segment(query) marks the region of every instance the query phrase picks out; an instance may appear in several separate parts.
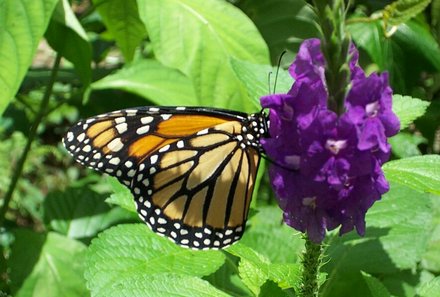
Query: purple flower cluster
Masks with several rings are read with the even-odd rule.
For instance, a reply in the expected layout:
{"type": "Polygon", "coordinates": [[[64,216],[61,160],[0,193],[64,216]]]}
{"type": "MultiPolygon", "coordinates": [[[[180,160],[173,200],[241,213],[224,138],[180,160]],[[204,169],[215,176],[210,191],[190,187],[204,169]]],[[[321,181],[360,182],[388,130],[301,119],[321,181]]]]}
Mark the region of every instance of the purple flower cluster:
{"type": "Polygon", "coordinates": [[[399,131],[399,120],[392,111],[392,91],[388,84],[388,77],[386,73],[380,75],[375,73],[366,77],[362,69],[357,65],[358,53],[353,45],[350,50],[351,58],[349,62],[351,86],[345,98],[343,114],[338,114],[328,108],[328,95],[325,80],[325,60],[320,48],[320,39],[311,39],[304,41],[289,71],[296,81],[287,94],[277,94],[261,97],[261,106],[270,109],[270,138],[262,139],[262,145],[273,164],[270,170],[271,182],[284,213],[284,219],[287,224],[300,231],[307,232],[311,240],[317,243],[323,241],[326,231],[341,226],[340,235],[355,229],[362,236],[365,232],[365,213],[390,188],[380,167],[390,157],[390,146],[386,139],[399,131]]]}

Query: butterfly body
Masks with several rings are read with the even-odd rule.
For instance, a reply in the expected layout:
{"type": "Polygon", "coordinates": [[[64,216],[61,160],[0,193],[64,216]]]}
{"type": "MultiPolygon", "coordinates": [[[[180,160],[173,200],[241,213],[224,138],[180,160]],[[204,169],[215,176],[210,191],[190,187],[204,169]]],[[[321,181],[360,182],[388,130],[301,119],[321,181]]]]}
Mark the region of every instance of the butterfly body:
{"type": "Polygon", "coordinates": [[[139,216],[154,232],[167,237],[181,246],[197,249],[217,249],[226,247],[241,238],[244,229],[262,149],[259,140],[263,136],[267,136],[267,119],[263,113],[248,114],[218,109],[209,109],[198,107],[142,107],[112,112],[81,121],[70,129],[63,140],[65,146],[77,161],[89,167],[116,177],[132,191],[139,216]]]}

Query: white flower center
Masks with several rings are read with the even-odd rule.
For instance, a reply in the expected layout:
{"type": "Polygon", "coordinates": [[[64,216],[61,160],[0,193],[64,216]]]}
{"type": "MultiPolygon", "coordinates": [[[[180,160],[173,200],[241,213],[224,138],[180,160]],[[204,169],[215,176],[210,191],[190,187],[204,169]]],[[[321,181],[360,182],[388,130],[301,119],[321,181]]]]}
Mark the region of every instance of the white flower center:
{"type": "Polygon", "coordinates": [[[288,165],[292,167],[292,168],[296,170],[299,169],[300,165],[300,156],[298,155],[288,155],[284,157],[284,162],[288,165]]]}
{"type": "Polygon", "coordinates": [[[370,103],[366,105],[365,109],[368,116],[369,117],[374,117],[378,114],[380,106],[378,101],[377,101],[370,103]]]}
{"type": "Polygon", "coordinates": [[[304,206],[306,206],[310,207],[314,209],[316,208],[316,197],[306,197],[304,198],[303,198],[302,202],[304,206]]]}
{"type": "Polygon", "coordinates": [[[345,140],[340,140],[328,139],[326,142],[325,147],[335,155],[337,155],[341,149],[342,149],[346,148],[347,144],[347,141],[345,140]]]}

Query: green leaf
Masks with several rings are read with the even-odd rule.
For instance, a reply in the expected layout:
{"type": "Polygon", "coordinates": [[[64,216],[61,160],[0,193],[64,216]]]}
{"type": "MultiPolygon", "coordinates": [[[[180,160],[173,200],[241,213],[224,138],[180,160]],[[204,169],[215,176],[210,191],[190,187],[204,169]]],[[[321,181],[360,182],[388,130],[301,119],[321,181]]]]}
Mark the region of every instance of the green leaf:
{"type": "Polygon", "coordinates": [[[84,85],[88,85],[91,80],[91,68],[92,50],[86,33],[73,12],[68,1],[66,0],[60,0],[54,11],[52,18],[45,35],[50,46],[65,58],[74,64],[76,70],[84,85]]]}
{"type": "Polygon", "coordinates": [[[111,33],[124,56],[125,60],[129,62],[132,61],[136,48],[140,45],[141,41],[145,38],[147,33],[143,24],[139,17],[138,7],[136,1],[137,0],[128,0],[124,1],[116,0],[93,0],[93,1],[108,31],[111,33]]]}
{"type": "Polygon", "coordinates": [[[144,98],[148,99],[157,104],[164,105],[196,105],[198,102],[191,82],[187,77],[177,70],[166,67],[154,60],[139,60],[111,75],[109,75],[91,85],[91,90],[114,89],[122,90],[136,94],[144,98]]]}
{"type": "Polygon", "coordinates": [[[417,134],[412,134],[404,132],[401,132],[396,135],[388,139],[388,140],[392,147],[393,154],[400,158],[404,158],[421,155],[422,154],[418,147],[420,144],[427,143],[427,140],[423,137],[417,134]]]}
{"type": "Polygon", "coordinates": [[[244,13],[226,1],[206,0],[138,0],[140,16],[146,27],[150,37],[155,55],[160,62],[170,67],[179,69],[191,79],[194,85],[198,105],[215,106],[248,111],[252,110],[252,104],[248,99],[245,91],[236,77],[230,64],[231,57],[256,63],[269,64],[269,53],[267,47],[257,29],[244,13]]]}
{"type": "Polygon", "coordinates": [[[226,249],[226,251],[240,258],[239,271],[240,276],[246,285],[254,294],[259,295],[261,286],[268,280],[274,281],[281,289],[294,288],[298,288],[300,279],[300,267],[296,264],[273,264],[265,257],[249,247],[241,243],[238,243],[226,249]]]}
{"type": "Polygon", "coordinates": [[[440,200],[438,196],[432,194],[431,199],[432,203],[432,207],[434,211],[434,218],[432,223],[433,229],[431,233],[430,239],[422,261],[421,266],[425,269],[429,271],[440,271],[440,253],[437,251],[440,251],[440,200]]]}
{"type": "Polygon", "coordinates": [[[103,232],[92,243],[88,250],[86,261],[87,270],[85,276],[93,295],[105,295],[107,288],[116,283],[121,286],[130,285],[123,280],[127,280],[131,277],[150,276],[160,273],[184,274],[194,276],[204,276],[213,273],[224,263],[225,258],[221,251],[194,251],[180,247],[166,239],[155,234],[144,224],[137,224],[133,225],[119,225],[103,232]]]}
{"type": "Polygon", "coordinates": [[[284,297],[287,295],[286,294],[275,282],[268,280],[270,281],[266,281],[261,288],[261,290],[259,296],[263,296],[280,297],[284,297]]]}
{"type": "Polygon", "coordinates": [[[4,0],[0,2],[0,102],[0,114],[2,114],[9,103],[15,95],[24,77],[27,70],[31,64],[33,58],[38,44],[45,31],[50,19],[53,10],[58,2],[58,0],[4,0]]]}
{"type": "Polygon", "coordinates": [[[364,272],[362,272],[362,276],[364,280],[367,285],[372,296],[373,297],[388,297],[391,295],[388,291],[386,287],[376,278],[364,272]]]}
{"type": "Polygon", "coordinates": [[[123,279],[117,279],[97,293],[92,296],[99,297],[115,297],[138,296],[148,296],[153,297],[158,296],[183,297],[181,296],[208,297],[225,297],[230,296],[214,287],[206,281],[200,279],[194,276],[173,274],[169,273],[145,274],[135,272],[132,274],[124,275],[123,279]]]}
{"type": "Polygon", "coordinates": [[[411,96],[393,95],[393,106],[392,108],[394,113],[399,117],[400,121],[400,129],[402,130],[405,128],[416,119],[424,114],[429,105],[429,102],[423,101],[419,99],[410,97],[411,96]]]}
{"type": "Polygon", "coordinates": [[[261,207],[258,207],[258,213],[250,218],[247,223],[247,228],[240,242],[253,249],[259,253],[270,259],[272,263],[294,263],[298,261],[297,256],[304,247],[304,241],[300,233],[284,224],[282,221],[282,212],[278,206],[273,206],[261,207]]]}
{"type": "Polygon", "coordinates": [[[391,84],[395,93],[411,93],[413,87],[417,87],[419,83],[421,73],[440,71],[440,50],[437,42],[425,25],[421,24],[415,20],[411,20],[406,23],[399,26],[391,38],[386,38],[380,21],[362,22],[352,23],[347,27],[356,45],[366,51],[371,58],[372,62],[376,64],[380,71],[389,71],[391,84]]]}
{"type": "MultiPolygon", "coordinates": [[[[432,223],[432,206],[428,193],[421,193],[392,182],[390,191],[382,197],[381,201],[376,202],[368,212],[365,220],[367,225],[365,237],[360,237],[354,231],[340,237],[335,236],[328,241],[329,245],[326,252],[328,262],[323,267],[323,271],[328,272],[328,277],[322,289],[326,293],[322,296],[349,296],[353,291],[367,292],[368,288],[361,276],[360,271],[375,275],[380,275],[382,280],[384,276],[392,276],[400,271],[407,269],[416,269],[423,255],[431,233],[432,223]]],[[[359,296],[366,296],[364,293],[359,296]]]]}
{"type": "MultiPolygon", "coordinates": [[[[88,294],[83,277],[84,265],[83,259],[84,255],[85,247],[82,243],[65,237],[58,234],[49,232],[45,242],[41,250],[40,256],[30,275],[27,277],[22,286],[15,296],[19,297],[30,296],[43,296],[47,297],[68,296],[86,296],[88,294]]],[[[27,245],[28,249],[31,249],[31,246],[27,245]]]]}
{"type": "Polygon", "coordinates": [[[14,239],[11,249],[11,253],[8,260],[8,266],[10,267],[9,276],[11,281],[10,286],[13,294],[15,294],[22,285],[25,280],[31,273],[40,256],[41,250],[46,239],[46,234],[37,233],[27,229],[17,229],[13,231],[14,239]]]}
{"type": "Polygon", "coordinates": [[[409,54],[407,58],[409,63],[414,63],[412,59],[414,54],[419,55],[428,61],[434,69],[427,69],[440,71],[440,49],[439,44],[432,34],[426,26],[414,20],[411,20],[399,26],[397,31],[393,36],[393,38],[400,47],[405,49],[409,54]]]}
{"type": "Polygon", "coordinates": [[[252,19],[266,41],[270,49],[272,64],[276,64],[280,55],[284,50],[288,51],[289,60],[292,60],[291,56],[298,51],[300,43],[305,39],[319,36],[318,28],[316,25],[316,16],[310,6],[308,6],[304,0],[261,0],[257,1],[251,0],[243,0],[238,2],[239,7],[252,19]]]}
{"type": "Polygon", "coordinates": [[[437,28],[439,28],[440,22],[440,0],[432,0],[431,11],[432,24],[437,26],[437,28]]]}
{"type": "Polygon", "coordinates": [[[383,13],[384,19],[391,25],[398,25],[404,23],[415,16],[420,13],[430,4],[431,0],[397,0],[390,4],[385,7],[383,13]]]}
{"type": "MultiPolygon", "coordinates": [[[[271,73],[273,78],[277,72],[277,68],[269,65],[261,65],[239,60],[232,58],[231,63],[233,69],[236,75],[246,88],[249,96],[254,105],[257,109],[261,109],[260,98],[262,96],[271,94],[274,87],[274,78],[270,83],[268,80],[269,73],[271,73]]],[[[291,87],[294,81],[293,79],[287,71],[279,68],[276,89],[276,93],[287,93],[291,87]]]]}
{"type": "Polygon", "coordinates": [[[114,193],[108,198],[106,200],[107,203],[118,205],[123,208],[131,212],[136,213],[137,213],[135,205],[133,196],[128,188],[120,183],[116,178],[109,176],[108,175],[107,179],[114,193]]]}
{"type": "Polygon", "coordinates": [[[424,284],[419,288],[417,297],[418,296],[423,297],[440,297],[440,277],[437,277],[424,284]]]}
{"type": "Polygon", "coordinates": [[[118,207],[112,208],[103,201],[107,195],[99,194],[85,187],[79,188],[68,188],[62,192],[60,191],[49,193],[44,202],[44,217],[45,223],[49,225],[54,230],[71,238],[87,238],[95,236],[99,232],[118,222],[131,218],[127,212],[118,207]]]}
{"type": "Polygon", "coordinates": [[[440,194],[440,155],[425,155],[423,156],[419,156],[397,160],[391,161],[383,165],[383,170],[387,179],[387,180],[399,183],[413,189],[423,192],[429,192],[438,195],[440,194]]]}
{"type": "Polygon", "coordinates": [[[210,275],[203,278],[204,279],[217,288],[226,292],[234,296],[251,296],[252,292],[247,288],[240,278],[238,274],[238,267],[239,259],[231,254],[224,253],[226,260],[223,266],[214,273],[210,275]]]}

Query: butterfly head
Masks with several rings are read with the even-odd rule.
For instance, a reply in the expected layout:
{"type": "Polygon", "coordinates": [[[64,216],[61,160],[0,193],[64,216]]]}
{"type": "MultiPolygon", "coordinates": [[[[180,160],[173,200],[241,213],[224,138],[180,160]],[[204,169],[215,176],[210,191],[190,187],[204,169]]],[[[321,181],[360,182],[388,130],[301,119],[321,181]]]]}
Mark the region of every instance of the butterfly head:
{"type": "Polygon", "coordinates": [[[248,146],[252,146],[256,148],[260,151],[263,151],[260,142],[260,137],[268,137],[268,120],[264,112],[260,113],[250,114],[247,119],[247,120],[243,122],[242,131],[241,137],[242,135],[244,145],[248,146]]]}

